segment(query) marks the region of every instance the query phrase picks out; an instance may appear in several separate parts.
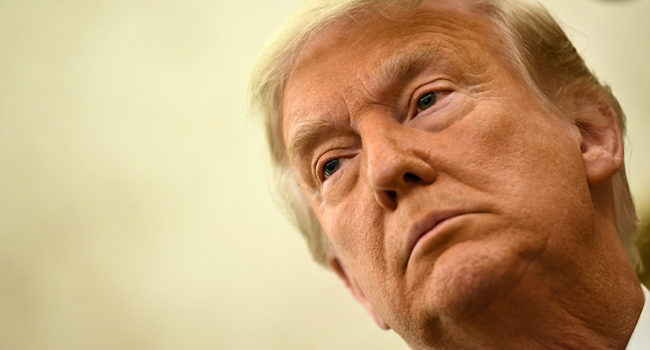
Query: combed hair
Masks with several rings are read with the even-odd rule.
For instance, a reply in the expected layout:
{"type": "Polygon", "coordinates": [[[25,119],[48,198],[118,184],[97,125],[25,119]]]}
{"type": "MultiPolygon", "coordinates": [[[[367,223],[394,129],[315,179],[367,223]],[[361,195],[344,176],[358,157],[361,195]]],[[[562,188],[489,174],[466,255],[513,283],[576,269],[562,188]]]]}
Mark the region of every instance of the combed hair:
{"type": "MultiPolygon", "coordinates": [[[[337,21],[361,18],[365,15],[382,16],[392,19],[398,19],[409,14],[421,4],[423,0],[316,0],[306,4],[284,23],[263,49],[254,67],[250,85],[249,96],[252,108],[262,116],[270,149],[276,185],[275,192],[276,197],[286,210],[287,216],[303,235],[315,260],[325,266],[330,249],[329,243],[297,180],[289,162],[283,137],[282,122],[283,93],[286,83],[300,53],[306,43],[324,27],[337,21]]],[[[566,93],[578,90],[593,94],[611,106],[617,116],[621,133],[626,134],[626,118],[619,103],[608,85],[601,83],[591,71],[559,25],[545,8],[536,1],[496,0],[456,0],[483,15],[490,21],[502,41],[499,52],[512,69],[538,99],[544,108],[558,112],[563,112],[562,100],[566,93]]],[[[618,233],[630,259],[637,271],[643,271],[642,263],[635,241],[638,229],[638,220],[623,164],[612,180],[618,233]]],[[[570,122],[580,126],[585,124],[581,116],[564,112],[559,114],[573,118],[570,122]]]]}

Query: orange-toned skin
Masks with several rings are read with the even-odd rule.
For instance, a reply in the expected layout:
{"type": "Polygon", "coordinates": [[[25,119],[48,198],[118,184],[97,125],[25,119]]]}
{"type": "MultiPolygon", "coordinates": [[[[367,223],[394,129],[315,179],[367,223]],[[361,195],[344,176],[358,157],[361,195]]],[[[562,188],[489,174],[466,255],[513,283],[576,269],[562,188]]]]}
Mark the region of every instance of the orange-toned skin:
{"type": "Polygon", "coordinates": [[[643,292],[616,232],[611,178],[623,164],[623,140],[611,108],[589,94],[569,93],[564,104],[573,113],[588,113],[595,133],[584,132],[565,118],[547,111],[499,55],[499,39],[485,19],[446,2],[424,3],[416,16],[400,20],[362,18],[355,22],[330,24],[308,43],[288,81],[284,97],[284,138],[287,145],[295,145],[289,154],[297,177],[333,247],[330,264],[382,328],[393,328],[414,349],[624,349],[643,305],[643,292]],[[397,70],[383,78],[379,64],[399,52],[422,51],[421,47],[431,47],[430,54],[413,70],[397,70]],[[431,216],[450,217],[425,235],[414,235],[431,216]],[[436,93],[438,101],[428,109],[418,110],[416,101],[428,91],[436,93]],[[322,175],[322,168],[331,159],[340,159],[341,167],[329,178],[322,175]],[[305,131],[308,125],[321,131],[296,146],[296,134],[305,131]]]}

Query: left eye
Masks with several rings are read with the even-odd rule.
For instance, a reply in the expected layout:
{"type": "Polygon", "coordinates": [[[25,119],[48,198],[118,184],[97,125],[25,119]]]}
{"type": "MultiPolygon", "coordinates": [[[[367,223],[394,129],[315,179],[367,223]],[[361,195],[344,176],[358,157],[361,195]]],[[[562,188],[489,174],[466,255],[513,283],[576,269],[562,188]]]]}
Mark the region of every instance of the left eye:
{"type": "Polygon", "coordinates": [[[338,158],[330,161],[325,164],[323,168],[323,172],[327,178],[331,176],[337,171],[338,171],[341,165],[340,163],[341,163],[339,159],[338,158]]]}
{"type": "Polygon", "coordinates": [[[437,101],[437,98],[435,93],[427,93],[418,100],[417,104],[417,108],[422,111],[427,109],[434,105],[437,101]]]}

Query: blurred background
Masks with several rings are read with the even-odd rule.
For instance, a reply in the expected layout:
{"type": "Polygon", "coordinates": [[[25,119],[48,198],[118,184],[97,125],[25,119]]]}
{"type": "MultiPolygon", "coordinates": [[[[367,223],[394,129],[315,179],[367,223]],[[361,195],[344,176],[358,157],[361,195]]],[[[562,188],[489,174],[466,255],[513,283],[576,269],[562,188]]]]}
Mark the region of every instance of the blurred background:
{"type": "MultiPolygon", "coordinates": [[[[245,92],[250,71],[257,54],[272,32],[302,1],[222,0],[153,1],[149,0],[0,0],[0,349],[161,349],[408,349],[394,333],[379,331],[334,276],[311,261],[301,237],[283,218],[268,195],[268,163],[261,126],[246,114],[245,92]]],[[[646,233],[650,225],[650,26],[650,0],[608,1],[581,0],[546,0],[597,74],[611,84],[628,115],[629,135],[626,160],[631,184],[646,233]]],[[[648,238],[641,242],[650,251],[648,238]]]]}

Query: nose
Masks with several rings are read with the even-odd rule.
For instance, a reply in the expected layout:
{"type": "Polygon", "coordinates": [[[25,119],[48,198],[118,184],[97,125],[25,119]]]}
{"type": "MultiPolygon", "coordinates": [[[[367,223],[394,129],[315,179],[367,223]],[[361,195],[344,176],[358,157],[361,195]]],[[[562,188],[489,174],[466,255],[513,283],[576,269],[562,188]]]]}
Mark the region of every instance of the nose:
{"type": "Polygon", "coordinates": [[[359,125],[363,146],[365,173],[367,181],[378,203],[384,208],[390,210],[395,210],[401,198],[416,187],[429,185],[435,181],[436,173],[432,165],[426,161],[427,145],[418,138],[418,131],[409,127],[393,121],[369,116],[359,125]]]}

